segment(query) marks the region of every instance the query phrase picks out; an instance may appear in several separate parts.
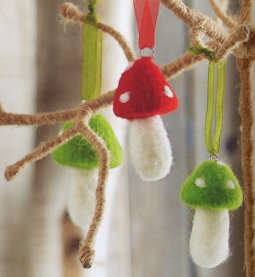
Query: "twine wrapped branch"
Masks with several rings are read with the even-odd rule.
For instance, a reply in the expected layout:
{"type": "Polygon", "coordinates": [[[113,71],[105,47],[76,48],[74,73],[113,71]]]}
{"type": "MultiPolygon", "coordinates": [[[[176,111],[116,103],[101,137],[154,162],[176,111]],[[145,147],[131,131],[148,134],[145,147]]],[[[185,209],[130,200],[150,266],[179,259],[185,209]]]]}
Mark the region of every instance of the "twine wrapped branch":
{"type": "MultiPolygon", "coordinates": [[[[240,113],[242,118],[243,173],[244,177],[246,211],[245,220],[246,229],[245,233],[246,265],[247,276],[255,276],[254,256],[255,252],[253,241],[254,231],[254,193],[251,188],[254,181],[252,169],[252,163],[253,149],[251,132],[253,123],[251,99],[251,67],[255,58],[255,29],[251,21],[252,0],[241,0],[240,15],[237,22],[222,11],[216,0],[209,0],[215,13],[225,24],[227,29],[219,26],[216,21],[188,7],[180,0],[161,0],[162,4],[177,15],[190,28],[190,40],[192,45],[202,47],[208,47],[210,51],[215,52],[214,58],[216,62],[230,54],[236,55],[241,75],[242,88],[241,95],[240,113]],[[207,42],[203,41],[205,37],[211,39],[207,42]]],[[[83,267],[87,268],[91,267],[95,252],[93,248],[96,235],[102,219],[104,206],[105,185],[109,168],[109,153],[103,142],[99,138],[88,126],[89,118],[101,109],[112,105],[114,96],[114,89],[96,99],[80,104],[76,109],[33,115],[6,113],[0,105],[0,126],[9,125],[31,125],[38,126],[46,124],[54,124],[71,120],[73,121],[72,127],[53,140],[44,142],[32,152],[16,163],[6,168],[5,175],[8,181],[14,179],[22,170],[28,164],[40,159],[49,154],[55,149],[79,134],[91,143],[99,155],[99,175],[96,193],[96,207],[94,216],[87,235],[80,248],[79,257],[83,267]]],[[[174,78],[184,71],[190,69],[203,59],[208,59],[207,55],[201,54],[195,56],[188,52],[177,59],[161,67],[162,72],[167,79],[174,78]]],[[[97,27],[114,38],[123,50],[128,61],[132,62],[136,57],[132,49],[121,34],[113,28],[99,21],[97,27]]],[[[60,6],[59,12],[65,19],[83,23],[84,16],[73,3],[65,3],[60,6]]]]}

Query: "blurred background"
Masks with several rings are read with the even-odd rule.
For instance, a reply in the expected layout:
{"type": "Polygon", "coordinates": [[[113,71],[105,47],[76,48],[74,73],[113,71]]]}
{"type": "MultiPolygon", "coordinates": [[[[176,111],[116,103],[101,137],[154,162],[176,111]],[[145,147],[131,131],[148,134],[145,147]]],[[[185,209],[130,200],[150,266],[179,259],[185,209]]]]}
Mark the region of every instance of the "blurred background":
{"type": "MultiPolygon", "coordinates": [[[[96,243],[96,256],[93,267],[88,270],[82,270],[77,258],[79,242],[84,236],[83,232],[71,223],[66,215],[67,188],[70,182],[70,169],[54,164],[50,156],[28,166],[16,180],[8,184],[3,177],[6,166],[14,163],[34,149],[41,141],[55,137],[59,132],[60,125],[38,127],[0,127],[0,143],[0,230],[0,277],[37,277],[41,276],[66,277],[92,276],[97,277],[156,277],[178,276],[185,277],[242,277],[244,265],[243,240],[243,208],[231,213],[231,255],[228,261],[215,269],[205,270],[196,267],[190,259],[188,243],[190,234],[192,212],[180,201],[179,194],[182,183],[197,165],[208,158],[204,143],[204,124],[206,101],[207,63],[203,61],[194,69],[179,76],[170,82],[180,101],[179,109],[163,118],[171,142],[174,158],[174,164],[169,175],[161,181],[151,183],[140,180],[129,161],[128,150],[128,122],[114,117],[111,108],[104,110],[104,114],[111,123],[125,151],[125,161],[122,166],[111,171],[107,185],[106,210],[96,243]]],[[[81,44],[81,27],[79,23],[65,24],[58,14],[58,7],[64,1],[56,0],[15,0],[9,1],[1,0],[0,19],[0,100],[4,109],[9,112],[18,113],[35,113],[75,108],[80,102],[81,44]]],[[[227,65],[227,84],[225,102],[225,112],[220,159],[229,163],[241,182],[242,178],[240,159],[240,139],[238,106],[240,85],[234,59],[229,57],[227,65]]],[[[156,32],[155,60],[157,64],[163,65],[184,54],[189,46],[188,29],[176,16],[161,5],[156,32]]],[[[132,0],[99,0],[98,11],[101,20],[112,26],[123,34],[139,55],[137,48],[137,33],[132,0]]],[[[103,93],[116,88],[120,76],[127,64],[124,54],[116,42],[105,34],[103,70],[103,93]]],[[[210,16],[213,14],[207,1],[185,0],[187,5],[210,16]]],[[[230,13],[237,14],[240,1],[232,0],[229,7],[230,13]]],[[[87,11],[85,1],[73,0],[83,13],[87,11]]]]}

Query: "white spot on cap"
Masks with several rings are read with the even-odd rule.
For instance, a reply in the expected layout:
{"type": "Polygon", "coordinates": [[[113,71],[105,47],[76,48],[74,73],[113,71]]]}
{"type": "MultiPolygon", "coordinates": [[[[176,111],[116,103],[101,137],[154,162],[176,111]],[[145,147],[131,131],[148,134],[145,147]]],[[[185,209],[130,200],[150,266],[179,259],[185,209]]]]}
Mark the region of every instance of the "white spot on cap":
{"type": "Polygon", "coordinates": [[[129,63],[127,67],[126,66],[125,71],[129,70],[134,64],[134,62],[130,62],[132,63],[129,63]]]}
{"type": "Polygon", "coordinates": [[[169,86],[164,86],[164,93],[167,97],[172,98],[174,97],[174,95],[172,91],[169,86]]]}
{"type": "Polygon", "coordinates": [[[130,92],[126,92],[122,94],[121,93],[119,100],[121,101],[119,102],[126,103],[130,100],[130,92]]]}
{"type": "Polygon", "coordinates": [[[233,181],[232,180],[228,180],[226,186],[228,189],[235,189],[235,185],[233,181]]]}
{"type": "Polygon", "coordinates": [[[206,184],[204,179],[203,178],[199,178],[195,180],[195,184],[199,187],[202,188],[206,187],[206,184]]]}

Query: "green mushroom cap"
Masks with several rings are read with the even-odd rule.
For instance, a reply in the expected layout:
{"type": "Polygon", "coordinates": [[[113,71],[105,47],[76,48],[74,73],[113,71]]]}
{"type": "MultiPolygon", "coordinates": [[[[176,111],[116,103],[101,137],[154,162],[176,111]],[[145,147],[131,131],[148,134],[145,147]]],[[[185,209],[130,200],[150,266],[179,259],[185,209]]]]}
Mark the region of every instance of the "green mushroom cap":
{"type": "MultiPolygon", "coordinates": [[[[62,165],[67,166],[75,167],[83,169],[89,169],[98,168],[98,155],[96,151],[91,144],[84,139],[82,135],[78,135],[63,145],[54,150],[52,154],[52,157],[55,162],[62,165]]],[[[111,126],[105,118],[101,114],[96,114],[90,119],[89,124],[90,128],[105,141],[106,146],[110,153],[110,168],[114,168],[118,166],[122,163],[123,159],[123,152],[122,148],[119,143],[111,126]]],[[[68,122],[62,126],[62,131],[64,131],[71,127],[72,122],[68,122]]]]}
{"type": "Polygon", "coordinates": [[[222,210],[226,209],[231,210],[237,209],[242,203],[243,198],[241,189],[238,181],[234,174],[229,166],[219,161],[206,161],[199,165],[187,179],[183,185],[180,194],[182,201],[193,208],[202,208],[214,210],[222,210]]]}

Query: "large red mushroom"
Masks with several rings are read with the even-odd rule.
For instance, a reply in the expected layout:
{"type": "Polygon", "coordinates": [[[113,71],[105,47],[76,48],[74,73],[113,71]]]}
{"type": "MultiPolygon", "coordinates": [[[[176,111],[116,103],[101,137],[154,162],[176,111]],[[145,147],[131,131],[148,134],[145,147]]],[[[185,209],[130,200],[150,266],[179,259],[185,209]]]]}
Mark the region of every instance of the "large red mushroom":
{"type": "Polygon", "coordinates": [[[113,110],[116,116],[130,120],[130,135],[129,146],[131,159],[138,174],[142,179],[150,181],[155,181],[165,177],[169,173],[172,162],[172,153],[170,143],[160,115],[166,114],[174,110],[178,107],[178,100],[174,92],[162,74],[160,68],[153,62],[152,57],[142,57],[129,65],[125,72],[121,75],[114,99],[113,110]]]}

